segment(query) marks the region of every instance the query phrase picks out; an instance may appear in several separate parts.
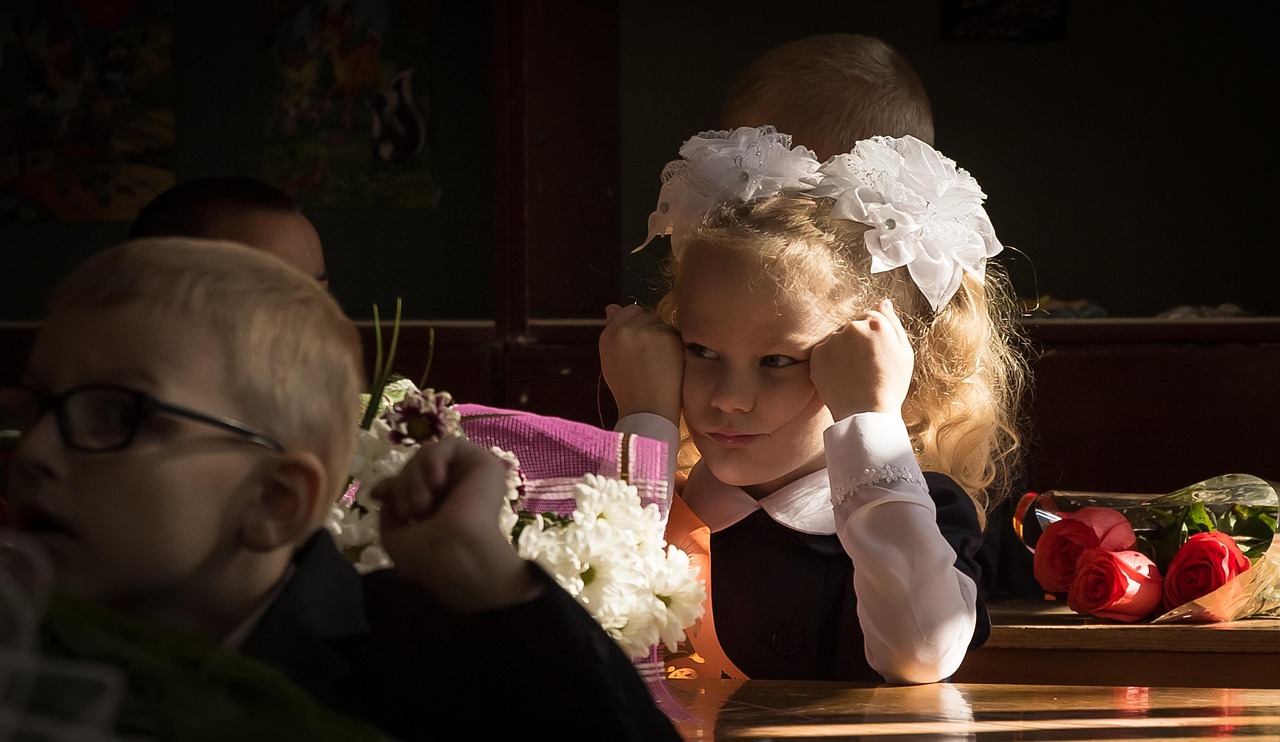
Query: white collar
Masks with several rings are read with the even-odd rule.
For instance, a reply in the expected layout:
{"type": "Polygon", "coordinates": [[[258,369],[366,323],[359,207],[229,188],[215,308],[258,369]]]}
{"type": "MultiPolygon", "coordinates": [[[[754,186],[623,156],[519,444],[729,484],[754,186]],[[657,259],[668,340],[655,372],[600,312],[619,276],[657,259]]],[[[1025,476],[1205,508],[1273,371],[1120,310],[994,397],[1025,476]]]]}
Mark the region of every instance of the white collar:
{"type": "Polygon", "coordinates": [[[723,530],[762,508],[777,522],[794,530],[811,534],[828,535],[836,533],[834,514],[830,499],[830,487],[827,470],[823,469],[805,476],[758,501],[738,487],[720,482],[704,464],[700,462],[694,466],[682,491],[682,496],[688,506],[712,532],[723,530]]]}

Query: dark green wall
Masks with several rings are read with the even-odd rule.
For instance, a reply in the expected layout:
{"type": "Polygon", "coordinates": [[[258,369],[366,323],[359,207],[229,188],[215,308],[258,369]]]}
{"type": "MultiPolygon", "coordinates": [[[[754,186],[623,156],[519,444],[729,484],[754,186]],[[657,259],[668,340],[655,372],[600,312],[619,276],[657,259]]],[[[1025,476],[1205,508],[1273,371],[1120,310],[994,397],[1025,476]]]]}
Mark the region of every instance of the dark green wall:
{"type": "MultiPolygon", "coordinates": [[[[441,187],[441,201],[436,209],[320,208],[306,210],[324,242],[333,293],[353,317],[369,318],[376,302],[384,314],[393,310],[396,297],[402,297],[407,317],[461,319],[488,318],[492,313],[493,240],[492,109],[490,74],[490,11],[487,3],[432,2],[429,13],[431,62],[429,73],[432,169],[441,187]]],[[[173,61],[176,80],[176,179],[236,173],[263,178],[266,118],[264,89],[265,3],[249,0],[222,0],[218,2],[177,2],[173,61]]],[[[126,236],[127,222],[72,223],[47,220],[27,223],[0,223],[0,321],[39,319],[48,290],[81,258],[126,236]]]]}
{"type": "MultiPolygon", "coordinates": [[[[988,208],[1001,241],[1024,252],[1010,264],[1021,295],[1092,300],[1116,316],[1151,316],[1176,305],[1233,302],[1257,314],[1280,315],[1274,277],[1277,140],[1263,111],[1274,102],[1278,22],[1248,4],[1067,1],[1067,37],[1051,41],[943,41],[940,1],[816,0],[788,4],[743,0],[732,4],[620,0],[620,245],[625,267],[619,297],[643,296],[658,249],[631,256],[657,195],[659,173],[686,137],[717,125],[720,100],[732,77],[755,55],[784,40],[829,30],[883,36],[912,60],[932,95],[940,150],[974,174],[989,195],[988,208]]],[[[443,197],[436,210],[322,209],[308,211],[325,241],[335,294],[354,317],[368,318],[373,302],[389,308],[400,295],[410,318],[481,319],[493,314],[493,165],[489,2],[432,2],[433,155],[443,197]]],[[[260,3],[234,0],[215,3],[180,2],[176,25],[178,179],[221,173],[261,174],[264,143],[260,3]]],[[[0,320],[38,318],[47,289],[79,258],[124,236],[125,223],[0,223],[0,320]]],[[[573,203],[564,204],[564,224],[572,229],[573,203]]],[[[539,4],[527,9],[535,23],[539,4]]]]}
{"type": "MultiPolygon", "coordinates": [[[[1280,315],[1276,278],[1277,137],[1269,110],[1276,100],[1277,16],[1253,4],[1067,0],[1067,38],[1054,41],[942,41],[940,1],[808,0],[792,3],[746,1],[733,4],[621,0],[622,250],[640,243],[659,188],[659,173],[688,136],[718,126],[720,102],[732,78],[755,56],[777,43],[820,32],[857,32],[883,37],[911,59],[930,93],[935,115],[937,148],[974,174],[989,196],[988,207],[999,239],[1027,254],[1011,266],[1021,295],[1093,300],[1114,315],[1151,316],[1176,305],[1233,302],[1259,314],[1280,315]]],[[[634,287],[648,268],[646,250],[624,264],[634,287]]]]}

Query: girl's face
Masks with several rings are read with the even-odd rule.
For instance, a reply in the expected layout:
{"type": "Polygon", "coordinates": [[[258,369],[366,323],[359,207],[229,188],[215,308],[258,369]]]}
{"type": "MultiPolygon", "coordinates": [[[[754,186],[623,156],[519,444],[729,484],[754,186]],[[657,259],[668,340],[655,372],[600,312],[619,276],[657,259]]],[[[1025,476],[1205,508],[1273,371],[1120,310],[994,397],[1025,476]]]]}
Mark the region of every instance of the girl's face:
{"type": "Polygon", "coordinates": [[[774,296],[776,286],[769,280],[752,287],[752,268],[729,250],[709,247],[689,251],[678,296],[679,329],[686,348],[682,414],[704,462],[721,482],[741,487],[757,499],[825,466],[823,431],[834,422],[810,379],[809,360],[811,348],[820,338],[812,337],[806,308],[785,296],[774,296]]]}

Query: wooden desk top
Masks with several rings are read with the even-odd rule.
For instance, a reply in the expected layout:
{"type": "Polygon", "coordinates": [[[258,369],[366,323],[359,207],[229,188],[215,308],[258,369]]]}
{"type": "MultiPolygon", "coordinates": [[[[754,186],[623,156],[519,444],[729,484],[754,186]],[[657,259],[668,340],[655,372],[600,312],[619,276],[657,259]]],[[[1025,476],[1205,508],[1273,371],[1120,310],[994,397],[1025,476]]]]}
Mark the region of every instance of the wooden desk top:
{"type": "Polygon", "coordinates": [[[989,608],[993,629],[985,648],[1081,649],[1098,651],[1117,650],[1147,650],[1167,652],[1196,652],[1201,651],[1280,655],[1280,620],[1273,618],[1256,618],[1215,624],[1127,624],[1075,614],[1062,601],[1013,601],[992,604],[989,608]]]}
{"type": "Polygon", "coordinates": [[[1078,615],[1058,601],[996,603],[990,607],[993,624],[990,638],[982,648],[970,654],[952,678],[955,682],[1116,685],[1182,687],[1229,686],[1280,689],[1280,620],[1260,618],[1213,624],[1124,624],[1078,615]]]}
{"type": "Polygon", "coordinates": [[[868,739],[881,736],[888,742],[916,740],[1083,740],[1131,739],[1166,740],[1212,737],[1273,742],[1280,738],[1280,689],[1179,688],[955,684],[947,683],[917,686],[877,686],[855,683],[800,681],[667,680],[672,694],[694,717],[675,724],[686,741],[802,738],[807,739],[868,739]]]}

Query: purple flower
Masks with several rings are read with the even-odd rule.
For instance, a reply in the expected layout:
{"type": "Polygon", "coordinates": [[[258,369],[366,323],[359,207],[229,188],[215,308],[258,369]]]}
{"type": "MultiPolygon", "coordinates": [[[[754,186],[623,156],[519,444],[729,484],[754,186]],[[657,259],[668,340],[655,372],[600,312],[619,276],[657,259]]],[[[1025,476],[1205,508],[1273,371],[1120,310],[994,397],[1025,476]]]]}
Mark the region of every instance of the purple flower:
{"type": "Polygon", "coordinates": [[[392,405],[383,412],[383,418],[390,429],[388,440],[395,445],[411,445],[438,441],[448,437],[460,434],[460,414],[453,409],[453,399],[449,393],[426,389],[421,391],[410,391],[403,400],[392,405]]]}

